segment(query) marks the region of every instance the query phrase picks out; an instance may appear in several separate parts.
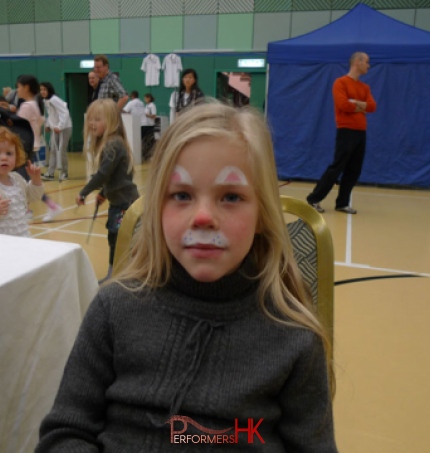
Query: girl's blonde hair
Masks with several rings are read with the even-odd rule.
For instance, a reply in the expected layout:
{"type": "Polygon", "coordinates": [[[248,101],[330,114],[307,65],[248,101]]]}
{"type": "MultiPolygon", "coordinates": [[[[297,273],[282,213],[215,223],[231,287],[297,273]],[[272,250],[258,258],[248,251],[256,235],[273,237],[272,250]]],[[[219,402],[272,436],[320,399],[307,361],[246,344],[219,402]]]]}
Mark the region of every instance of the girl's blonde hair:
{"type": "Polygon", "coordinates": [[[26,162],[26,156],[23,147],[22,143],[18,135],[15,134],[5,127],[0,126],[0,142],[7,141],[13,145],[14,145],[16,158],[15,165],[15,169],[23,166],[26,162]]]}
{"type": "Polygon", "coordinates": [[[124,142],[124,145],[127,151],[129,163],[128,169],[128,173],[132,172],[133,168],[133,155],[125,133],[124,125],[117,105],[112,99],[98,99],[91,103],[87,109],[84,130],[84,150],[89,156],[95,167],[98,169],[102,152],[107,146],[112,139],[119,139],[124,142]],[[104,123],[105,127],[103,134],[99,137],[94,136],[90,126],[90,122],[95,119],[99,119],[104,123]]]}
{"type": "Polygon", "coordinates": [[[212,102],[197,106],[180,116],[165,132],[156,146],[148,177],[145,194],[145,205],[141,227],[136,234],[131,261],[117,279],[127,287],[126,280],[133,279],[142,282],[136,289],[146,286],[154,288],[165,284],[169,278],[171,267],[171,255],[168,249],[163,235],[161,218],[168,184],[176,162],[182,149],[188,144],[203,137],[228,139],[247,149],[253,176],[254,187],[258,200],[259,222],[251,252],[257,264],[259,282],[259,302],[263,311],[267,317],[281,324],[306,328],[316,333],[323,340],[328,358],[331,351],[329,338],[314,311],[309,293],[295,262],[280,202],[278,182],[271,137],[263,117],[250,108],[236,109],[217,102],[212,102]]]}

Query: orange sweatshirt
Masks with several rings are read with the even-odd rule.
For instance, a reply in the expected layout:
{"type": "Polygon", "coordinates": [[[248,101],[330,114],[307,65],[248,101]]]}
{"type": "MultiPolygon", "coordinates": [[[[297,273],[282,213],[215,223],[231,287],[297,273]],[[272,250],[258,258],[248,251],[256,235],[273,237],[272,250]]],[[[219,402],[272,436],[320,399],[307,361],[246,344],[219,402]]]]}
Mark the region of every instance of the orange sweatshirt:
{"type": "Polygon", "coordinates": [[[376,111],[376,103],[371,94],[369,86],[359,80],[356,80],[346,75],[335,80],[332,91],[334,100],[335,117],[337,128],[347,128],[355,130],[366,130],[367,123],[366,118],[366,114],[362,112],[355,112],[356,107],[355,103],[352,103],[348,100],[352,99],[366,102],[366,113],[370,113],[376,111]]]}

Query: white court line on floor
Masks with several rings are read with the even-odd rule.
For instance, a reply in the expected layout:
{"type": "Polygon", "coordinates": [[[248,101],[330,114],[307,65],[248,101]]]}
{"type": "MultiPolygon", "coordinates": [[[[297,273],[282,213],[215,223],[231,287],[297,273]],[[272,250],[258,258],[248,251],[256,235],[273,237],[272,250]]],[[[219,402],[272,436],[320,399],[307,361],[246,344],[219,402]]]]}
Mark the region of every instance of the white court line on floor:
{"type": "MultiPolygon", "coordinates": [[[[33,238],[43,236],[41,235],[47,234],[53,232],[57,232],[62,230],[62,228],[74,225],[82,221],[82,219],[78,219],[73,221],[59,226],[55,228],[47,228],[43,229],[43,232],[32,235],[33,238]]],[[[31,224],[30,227],[31,229],[31,224]]]]}
{"type": "MultiPolygon", "coordinates": [[[[346,243],[345,258],[345,262],[348,263],[352,263],[352,214],[347,214],[346,236],[346,243]]],[[[351,194],[350,202],[352,205],[352,196],[351,194]]]]}
{"type": "MultiPolygon", "coordinates": [[[[55,231],[59,231],[62,233],[64,233],[82,235],[88,236],[88,232],[84,232],[72,230],[66,230],[62,229],[60,230],[56,230],[55,231]]],[[[48,233],[51,231],[54,231],[54,230],[48,230],[45,228],[33,226],[32,228],[40,230],[47,234],[48,233]]],[[[96,233],[92,233],[91,236],[97,237],[106,238],[106,234],[96,233]]],[[[34,238],[37,235],[33,235],[34,238]]]]}
{"type": "Polygon", "coordinates": [[[388,272],[398,274],[411,274],[426,277],[430,277],[430,273],[423,273],[414,271],[394,269],[378,267],[374,267],[369,265],[364,264],[354,263],[341,262],[335,261],[335,266],[348,267],[360,269],[365,269],[369,270],[376,271],[388,272]]]}
{"type": "MultiPolygon", "coordinates": [[[[423,195],[416,196],[414,192],[406,195],[401,194],[397,194],[377,193],[376,191],[381,190],[389,190],[391,189],[381,187],[376,187],[372,189],[368,187],[360,187],[360,186],[356,189],[368,189],[370,192],[359,191],[361,190],[356,190],[353,192],[357,195],[376,197],[396,198],[398,199],[402,198],[406,199],[423,200],[430,201],[430,190],[425,189],[421,190],[417,190],[417,192],[422,192],[427,191],[429,196],[421,196],[423,195]],[[369,190],[375,190],[374,192],[369,190]]],[[[305,187],[294,187],[291,185],[294,181],[287,186],[281,186],[280,189],[287,187],[292,189],[296,191],[309,192],[309,188],[305,187]]],[[[413,191],[413,189],[402,189],[392,189],[393,190],[402,191],[400,190],[409,191],[413,191]]],[[[309,184],[313,184],[310,181],[309,184]]]]}

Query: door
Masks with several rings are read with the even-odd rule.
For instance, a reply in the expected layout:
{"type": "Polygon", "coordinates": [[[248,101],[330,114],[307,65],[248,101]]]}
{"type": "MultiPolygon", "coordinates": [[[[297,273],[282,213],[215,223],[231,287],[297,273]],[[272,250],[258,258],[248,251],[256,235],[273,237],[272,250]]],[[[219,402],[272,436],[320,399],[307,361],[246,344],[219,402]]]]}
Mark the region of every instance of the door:
{"type": "Polygon", "coordinates": [[[241,107],[249,104],[261,111],[264,109],[266,73],[262,72],[229,72],[218,72],[217,75],[216,98],[228,103],[236,107],[241,107]]]}
{"type": "Polygon", "coordinates": [[[87,73],[65,73],[66,89],[66,99],[71,117],[73,126],[71,141],[71,151],[79,152],[83,150],[83,138],[84,116],[89,103],[90,89],[87,73]]]}

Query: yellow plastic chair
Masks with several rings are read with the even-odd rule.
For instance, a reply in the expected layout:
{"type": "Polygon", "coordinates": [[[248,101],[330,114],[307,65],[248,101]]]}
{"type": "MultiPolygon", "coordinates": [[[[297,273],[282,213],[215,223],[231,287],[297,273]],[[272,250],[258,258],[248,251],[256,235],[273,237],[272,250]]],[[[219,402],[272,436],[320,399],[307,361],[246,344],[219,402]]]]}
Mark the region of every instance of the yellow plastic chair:
{"type": "Polygon", "coordinates": [[[334,258],[332,237],[329,229],[322,215],[305,202],[285,195],[280,195],[281,203],[284,214],[290,214],[298,218],[287,225],[295,258],[302,274],[311,291],[313,300],[320,318],[328,331],[333,345],[334,299],[334,258]]]}
{"type": "MultiPolygon", "coordinates": [[[[333,245],[330,231],[322,215],[305,202],[291,197],[280,195],[283,212],[299,218],[287,224],[295,258],[305,281],[309,286],[315,306],[322,321],[328,330],[331,340],[333,339],[333,313],[334,291],[334,268],[333,245]]],[[[115,276],[123,266],[127,263],[133,242],[134,234],[139,225],[144,206],[144,197],[142,196],[127,210],[119,230],[113,266],[113,275],[115,276]]]]}
{"type": "Polygon", "coordinates": [[[141,196],[129,207],[124,216],[121,225],[119,229],[115,251],[113,267],[113,278],[117,275],[120,270],[124,267],[128,260],[133,243],[134,234],[139,225],[142,214],[143,213],[144,197],[141,196]]]}

